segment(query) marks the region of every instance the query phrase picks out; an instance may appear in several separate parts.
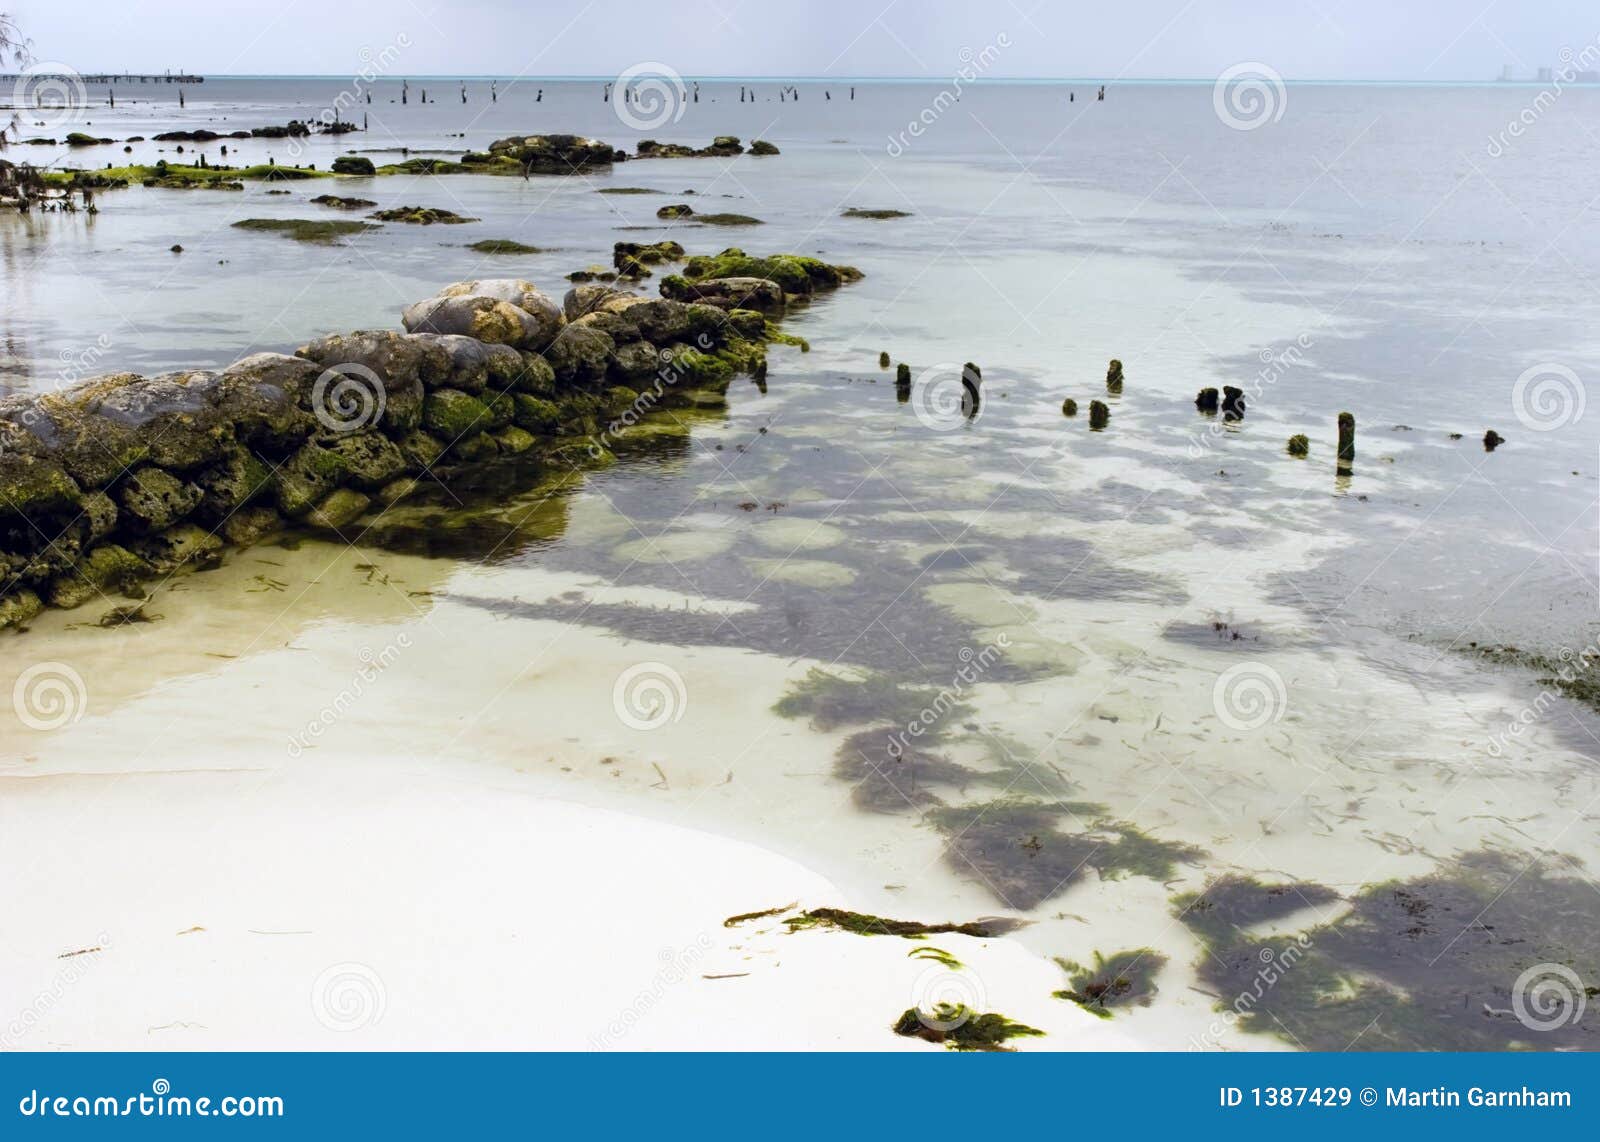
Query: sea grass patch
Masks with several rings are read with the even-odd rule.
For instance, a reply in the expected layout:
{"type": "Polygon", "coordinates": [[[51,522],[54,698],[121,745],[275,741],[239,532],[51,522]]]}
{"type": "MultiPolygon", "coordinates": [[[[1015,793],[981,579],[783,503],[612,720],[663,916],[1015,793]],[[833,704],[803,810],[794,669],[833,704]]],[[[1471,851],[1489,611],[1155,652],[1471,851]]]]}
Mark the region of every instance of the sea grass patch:
{"type": "Polygon", "coordinates": [[[1109,958],[1096,950],[1093,966],[1084,966],[1063,958],[1057,958],[1056,963],[1068,976],[1068,986],[1053,993],[1055,997],[1071,1001],[1103,1019],[1111,1017],[1114,1009],[1149,1005],[1157,994],[1156,977],[1169,961],[1166,956],[1149,947],[1113,953],[1109,958]]]}
{"type": "Polygon", "coordinates": [[[1600,1012],[1592,1001],[1600,975],[1600,897],[1582,874],[1493,850],[1481,850],[1444,862],[1430,875],[1368,886],[1351,899],[1348,912],[1295,934],[1256,937],[1234,922],[1264,919],[1324,894],[1296,884],[1269,898],[1255,882],[1234,882],[1175,899],[1177,914],[1206,944],[1197,966],[1201,980],[1218,995],[1220,1019],[1315,1050],[1600,1050],[1600,1012]]]}
{"type": "Polygon", "coordinates": [[[319,244],[336,244],[342,238],[377,229],[363,222],[347,220],[325,220],[252,218],[233,222],[233,227],[245,230],[279,234],[297,241],[319,244]]]}
{"type": "Polygon", "coordinates": [[[945,861],[954,871],[987,887],[1003,905],[1021,910],[1031,909],[1071,887],[1091,869],[1103,878],[1141,876],[1160,881],[1174,878],[1179,864],[1197,861],[1205,854],[1195,846],[1152,838],[1131,824],[1110,819],[1103,805],[1085,802],[1004,800],[981,804],[952,806],[930,810],[924,819],[945,836],[945,861]]]}

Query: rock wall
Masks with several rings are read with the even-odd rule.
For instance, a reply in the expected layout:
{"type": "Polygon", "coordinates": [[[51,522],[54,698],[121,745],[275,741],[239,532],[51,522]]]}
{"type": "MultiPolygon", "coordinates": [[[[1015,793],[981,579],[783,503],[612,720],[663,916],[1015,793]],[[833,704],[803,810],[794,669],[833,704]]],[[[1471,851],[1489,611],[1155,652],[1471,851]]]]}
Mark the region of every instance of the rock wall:
{"type": "Polygon", "coordinates": [[[430,477],[447,481],[466,468],[516,458],[553,465],[590,466],[607,462],[614,441],[651,413],[704,399],[707,390],[722,391],[737,372],[763,368],[768,318],[750,310],[626,294],[598,284],[574,287],[559,305],[525,280],[501,279],[457,282],[404,311],[405,332],[365,330],[323,337],[288,354],[259,352],[220,370],[97,377],[60,393],[0,399],[0,628],[23,626],[46,606],[71,608],[102,597],[143,597],[143,582],[215,562],[227,546],[247,545],[288,527],[319,529],[354,540],[373,516],[430,477]]]}

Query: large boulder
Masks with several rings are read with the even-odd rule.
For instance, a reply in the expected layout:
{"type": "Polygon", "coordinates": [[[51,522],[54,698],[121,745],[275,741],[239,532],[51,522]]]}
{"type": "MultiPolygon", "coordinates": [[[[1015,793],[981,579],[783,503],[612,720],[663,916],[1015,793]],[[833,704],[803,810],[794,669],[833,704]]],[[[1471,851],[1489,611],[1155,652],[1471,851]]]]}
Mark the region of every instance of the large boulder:
{"type": "Polygon", "coordinates": [[[606,375],[610,359],[615,349],[615,341],[610,335],[598,329],[574,323],[564,328],[561,333],[544,351],[544,356],[551,366],[558,380],[581,383],[590,383],[603,379],[606,375]]]}
{"type": "Polygon", "coordinates": [[[483,342],[521,347],[536,347],[549,340],[535,317],[510,302],[486,296],[439,296],[407,306],[401,318],[408,332],[467,336],[483,342]]]}
{"type": "Polygon", "coordinates": [[[539,349],[556,335],[564,321],[562,307],[531,283],[522,279],[502,278],[466,280],[449,284],[439,291],[439,297],[489,297],[508,302],[522,310],[534,319],[540,329],[536,338],[522,343],[521,348],[539,349]]]}
{"type": "Polygon", "coordinates": [[[587,283],[578,285],[568,290],[564,296],[562,306],[565,317],[570,322],[586,314],[602,308],[604,304],[614,298],[623,298],[636,296],[604,284],[587,283]]]}
{"type": "Polygon", "coordinates": [[[313,428],[304,404],[322,367],[309,360],[276,352],[262,352],[245,357],[229,366],[217,375],[211,399],[223,420],[232,426],[234,435],[244,443],[277,449],[284,448],[305,437],[313,428]]]}

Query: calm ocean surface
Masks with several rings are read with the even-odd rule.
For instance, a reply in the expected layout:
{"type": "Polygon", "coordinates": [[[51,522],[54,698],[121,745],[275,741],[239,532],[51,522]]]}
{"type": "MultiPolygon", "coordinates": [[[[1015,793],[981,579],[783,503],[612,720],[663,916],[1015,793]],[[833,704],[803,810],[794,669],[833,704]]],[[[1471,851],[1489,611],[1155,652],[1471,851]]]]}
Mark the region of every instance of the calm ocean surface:
{"type": "MultiPolygon", "coordinates": [[[[324,181],[226,191],[115,190],[99,194],[100,213],[0,216],[0,391],[44,391],[97,373],[210,367],[341,329],[398,326],[400,307],[464,277],[524,276],[559,297],[568,272],[609,259],[613,241],[675,237],[691,251],[795,252],[859,266],[866,278],[790,317],[812,351],[775,348],[765,392],[741,378],[685,447],[537,489],[483,489],[470,528],[441,523],[446,504],[410,506],[374,527],[354,562],[381,566],[405,591],[300,589],[352,554],[307,541],[264,572],[245,551],[163,603],[164,622],[117,635],[43,618],[25,650],[79,665],[103,722],[179,688],[199,724],[284,741],[315,711],[263,692],[237,706],[239,672],[291,642],[349,655],[409,631],[410,650],[319,748],[390,742],[465,765],[531,766],[561,795],[694,822],[794,853],[888,914],[942,921],[1001,911],[1035,921],[1019,938],[1075,963],[1142,948],[1166,957],[1154,1003],[1121,1016],[1158,1046],[1347,1046],[1371,1012],[1399,1012],[1358,1046],[1416,1046],[1408,1020],[1441,1028],[1429,1045],[1479,1047],[1525,1041],[1522,1024],[1498,1019],[1521,968],[1507,943],[1594,968],[1600,901],[1584,879],[1600,860],[1599,719],[1541,685],[1539,669],[1481,662],[1473,647],[1505,644],[1554,661],[1600,637],[1600,411],[1583,406],[1600,358],[1599,90],[1573,87],[1535,106],[1536,87],[1288,85],[1254,107],[1217,107],[1211,85],[1133,84],[977,84],[799,83],[799,98],[707,80],[657,126],[628,126],[595,81],[498,81],[412,80],[407,104],[387,77],[350,103],[336,79],[211,79],[195,87],[128,87],[72,128],[120,140],[94,148],[13,147],[9,157],[97,167],[125,161],[121,139],[180,128],[226,131],[311,118],[336,105],[367,131],[331,138],[199,144],[210,163],[329,163],[341,153],[455,155],[513,133],[578,132],[630,149],[642,137],[703,145],[721,133],[776,142],[780,157],[630,161],[601,176],[528,178],[394,176],[344,183],[343,194],[451,209],[479,220],[463,227],[386,225],[338,247],[231,229],[243,217],[320,217],[324,181]],[[873,766],[901,703],[844,720],[773,713],[814,667],[946,694],[941,739],[885,778],[873,766]],[[1178,900],[1226,876],[1302,885],[1302,909],[1230,913],[1226,933],[1177,918],[1178,900]],[[619,669],[663,663],[684,681],[682,719],[648,734],[618,724],[611,699],[619,669]],[[971,421],[898,401],[880,350],[932,383],[970,359],[983,368],[985,402],[971,421]],[[1316,950],[1261,1017],[1218,1023],[1217,1005],[1258,984],[1240,965],[1300,932],[1316,950]],[[765,222],[736,231],[658,222],[655,209],[686,192],[765,222]],[[1242,386],[1248,414],[1227,424],[1195,413],[1197,389],[1242,386]],[[1335,473],[1333,424],[1348,409],[1359,424],[1354,471],[1335,473]],[[490,258],[465,248],[481,238],[516,238],[542,253],[490,258]],[[909,211],[883,222],[841,217],[848,206],[909,211]],[[1105,396],[1106,360],[1125,362],[1123,393],[1105,396]],[[1087,404],[1110,402],[1109,428],[1088,432],[1087,404]],[[1284,441],[1303,431],[1312,454],[1290,460],[1284,441]],[[291,589],[241,593],[261,573],[291,589]],[[464,729],[463,694],[484,710],[464,729]]],[[[139,143],[132,159],[180,161],[174,144],[139,143]]]]}

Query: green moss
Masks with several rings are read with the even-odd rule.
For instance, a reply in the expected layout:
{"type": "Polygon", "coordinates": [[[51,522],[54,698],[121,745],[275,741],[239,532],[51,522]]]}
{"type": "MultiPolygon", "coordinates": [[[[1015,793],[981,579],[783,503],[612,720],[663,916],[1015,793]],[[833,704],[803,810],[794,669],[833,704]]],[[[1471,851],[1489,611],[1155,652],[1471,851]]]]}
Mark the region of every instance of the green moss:
{"type": "Polygon", "coordinates": [[[562,418],[562,410],[558,405],[549,400],[523,393],[513,395],[513,417],[515,424],[535,434],[544,435],[554,434],[562,418]]]}
{"type": "Polygon", "coordinates": [[[691,346],[679,343],[669,347],[664,352],[670,355],[670,364],[666,365],[674,374],[693,385],[706,385],[725,380],[734,375],[734,367],[722,357],[704,352],[691,346]]]}
{"type": "Polygon", "coordinates": [[[56,581],[52,586],[49,600],[52,606],[65,609],[74,608],[109,591],[129,590],[141,579],[151,575],[154,571],[147,561],[126,548],[115,544],[104,544],[94,549],[74,566],[72,572],[56,581]]]}
{"type": "Polygon", "coordinates": [[[421,225],[444,224],[464,224],[478,221],[478,219],[459,215],[446,209],[417,206],[401,206],[374,211],[369,217],[382,222],[396,222],[421,225]]]}
{"type": "Polygon", "coordinates": [[[1115,953],[1108,958],[1096,951],[1092,969],[1058,957],[1056,962],[1069,977],[1069,987],[1053,993],[1058,998],[1067,999],[1102,1017],[1109,1017],[1114,1007],[1149,1006],[1156,993],[1155,977],[1168,961],[1166,956],[1148,947],[1115,953]]]}
{"type": "Polygon", "coordinates": [[[265,164],[240,168],[221,166],[204,167],[168,164],[163,161],[154,165],[129,165],[86,172],[68,169],[40,173],[47,184],[66,186],[86,176],[92,176],[97,182],[156,183],[167,185],[186,183],[203,185],[236,181],[241,179],[256,181],[290,181],[314,178],[332,178],[332,173],[306,169],[265,164]]]}
{"type": "MultiPolygon", "coordinates": [[[[385,165],[377,169],[379,174],[425,174],[429,175],[473,173],[487,168],[474,164],[468,164],[430,157],[409,158],[399,163],[385,165]]],[[[520,168],[514,163],[510,163],[507,173],[520,173],[520,168]]]]}
{"type": "Polygon", "coordinates": [[[902,218],[911,216],[910,212],[893,209],[869,209],[850,207],[841,212],[843,217],[876,220],[886,220],[902,218]]]}
{"type": "Polygon", "coordinates": [[[784,920],[792,932],[814,928],[830,928],[864,936],[886,935],[910,939],[920,939],[930,934],[950,933],[986,938],[1003,935],[1020,927],[1022,922],[998,918],[957,924],[948,922],[935,924],[887,919],[868,914],[833,908],[820,908],[784,920]]]}
{"type": "Polygon", "coordinates": [[[468,248],[479,253],[495,255],[525,255],[543,253],[540,248],[507,239],[485,239],[468,245],[468,248]]]}
{"type": "Polygon", "coordinates": [[[342,155],[335,158],[330,166],[334,174],[371,176],[376,173],[374,165],[371,160],[363,156],[347,155],[342,155]]]}
{"type": "Polygon", "coordinates": [[[347,220],[319,220],[251,218],[232,223],[234,227],[246,230],[281,234],[297,241],[325,244],[334,244],[340,238],[374,229],[363,222],[347,220]]]}
{"type": "Polygon", "coordinates": [[[595,193],[607,195],[643,195],[660,194],[664,192],[655,189],[639,187],[605,187],[596,189],[595,193]]]}
{"type": "Polygon", "coordinates": [[[427,394],[424,401],[423,424],[427,431],[444,440],[453,443],[488,429],[493,418],[488,407],[479,399],[458,390],[441,389],[427,394]]]}
{"type": "Polygon", "coordinates": [[[964,1005],[941,1003],[929,1015],[910,1007],[891,1025],[895,1034],[941,1044],[952,1050],[993,1052],[1013,1050],[1005,1045],[1007,1040],[1019,1037],[1041,1037],[1045,1032],[1011,1020],[998,1013],[978,1013],[964,1005]]]}
{"type": "Polygon", "coordinates": [[[852,267],[831,265],[815,258],[797,255],[778,255],[767,257],[752,257],[739,248],[729,248],[713,256],[697,256],[689,258],[684,269],[684,276],[694,280],[729,277],[755,277],[775,281],[789,294],[808,295],[819,289],[829,289],[861,278],[860,271],[852,267]]]}

